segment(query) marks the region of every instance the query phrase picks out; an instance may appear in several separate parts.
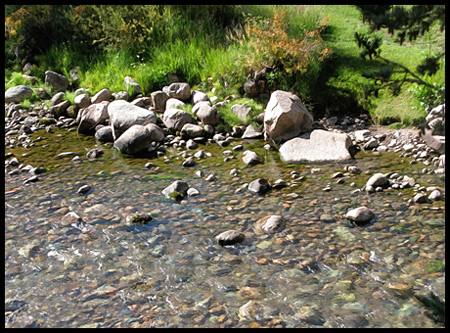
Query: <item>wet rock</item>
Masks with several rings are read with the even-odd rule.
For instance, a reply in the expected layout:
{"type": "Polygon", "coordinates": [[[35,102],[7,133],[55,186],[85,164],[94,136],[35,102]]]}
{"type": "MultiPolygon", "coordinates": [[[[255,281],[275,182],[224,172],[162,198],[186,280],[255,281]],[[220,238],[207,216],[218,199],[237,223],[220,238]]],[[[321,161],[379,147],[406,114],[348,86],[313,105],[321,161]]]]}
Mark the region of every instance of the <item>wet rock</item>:
{"type": "Polygon", "coordinates": [[[255,319],[256,315],[260,313],[262,309],[261,305],[255,301],[254,300],[250,300],[250,301],[240,307],[238,313],[240,319],[242,320],[255,319]]]}
{"type": "Polygon", "coordinates": [[[243,162],[247,165],[254,165],[262,162],[258,154],[252,151],[248,150],[247,150],[243,152],[244,157],[242,158],[243,162]]]}
{"type": "Polygon", "coordinates": [[[192,167],[196,165],[195,159],[192,157],[190,157],[187,159],[183,162],[182,161],[182,166],[185,167],[192,167]]]}
{"type": "Polygon", "coordinates": [[[317,304],[313,304],[311,305],[305,305],[300,307],[296,312],[296,316],[303,321],[310,324],[317,325],[322,325],[325,321],[323,318],[321,313],[317,304]]]}
{"type": "Polygon", "coordinates": [[[205,179],[207,181],[211,182],[216,180],[216,176],[214,174],[210,174],[206,176],[205,179]]]}
{"type": "Polygon", "coordinates": [[[127,129],[114,143],[113,147],[119,150],[121,153],[133,155],[148,148],[153,140],[150,132],[146,126],[136,124],[127,129]]]}
{"type": "Polygon", "coordinates": [[[285,181],[282,179],[278,179],[274,182],[273,187],[275,189],[280,189],[286,187],[287,185],[286,181],[285,181]]]}
{"type": "Polygon", "coordinates": [[[271,186],[267,180],[263,178],[258,178],[250,183],[248,186],[248,190],[259,194],[264,194],[270,190],[271,188],[271,186]]]}
{"type": "Polygon", "coordinates": [[[262,218],[258,220],[255,224],[254,228],[255,234],[260,235],[266,233],[273,233],[277,231],[283,227],[285,222],[284,218],[280,215],[271,215],[262,218]]]}
{"type": "Polygon", "coordinates": [[[358,130],[354,132],[355,140],[361,142],[365,142],[369,140],[372,136],[372,135],[371,131],[367,129],[362,129],[364,130],[358,130]]]}
{"type": "Polygon", "coordinates": [[[72,225],[73,224],[77,222],[82,220],[80,216],[76,213],[72,211],[70,212],[69,212],[62,218],[62,222],[64,226],[72,225]]]}
{"type": "MultiPolygon", "coordinates": [[[[101,142],[114,142],[113,133],[113,128],[110,126],[104,126],[95,131],[95,138],[101,142]]],[[[122,133],[118,133],[116,130],[116,134],[120,134],[122,133]]]]}
{"type": "Polygon", "coordinates": [[[87,152],[86,157],[90,159],[93,159],[101,157],[104,153],[103,150],[95,148],[87,152]]]}
{"type": "Polygon", "coordinates": [[[190,150],[192,150],[198,148],[198,145],[194,140],[190,139],[188,140],[187,140],[186,144],[186,148],[190,150]]]}
{"type": "Polygon", "coordinates": [[[415,203],[425,203],[429,202],[429,200],[426,194],[424,193],[418,193],[414,196],[413,201],[415,203]]]}
{"type": "Polygon", "coordinates": [[[355,222],[355,224],[360,225],[366,224],[370,222],[375,216],[375,214],[369,209],[366,207],[362,206],[351,210],[346,213],[345,217],[351,221],[355,222]]]}
{"type": "Polygon", "coordinates": [[[131,214],[126,217],[125,222],[128,225],[143,225],[148,223],[152,221],[154,219],[153,218],[150,214],[146,214],[134,213],[135,214],[131,214]]]}
{"type": "Polygon", "coordinates": [[[242,233],[238,231],[234,230],[228,230],[216,236],[215,238],[218,244],[222,246],[228,245],[232,245],[243,242],[245,239],[245,235],[242,233]]]}
{"type": "Polygon", "coordinates": [[[16,311],[26,306],[28,304],[24,301],[12,300],[7,300],[5,303],[5,312],[10,311],[16,311]]]}
{"type": "Polygon", "coordinates": [[[24,181],[23,184],[26,184],[39,181],[40,179],[39,180],[38,176],[34,175],[24,181]]]}
{"type": "Polygon", "coordinates": [[[368,186],[375,188],[379,186],[386,188],[390,185],[389,180],[381,173],[375,173],[366,183],[366,187],[370,187],[368,186]]]}
{"type": "Polygon", "coordinates": [[[187,191],[189,188],[189,186],[187,182],[179,180],[176,180],[168,186],[162,190],[162,194],[167,197],[169,198],[172,196],[174,192],[181,194],[182,197],[186,195],[187,195],[187,191]]]}
{"type": "Polygon", "coordinates": [[[91,189],[92,188],[88,185],[83,185],[85,186],[81,186],[78,190],[77,193],[80,194],[84,194],[88,193],[91,189]]]}
{"type": "Polygon", "coordinates": [[[444,199],[443,198],[441,192],[437,189],[435,190],[434,190],[429,194],[428,199],[431,201],[435,201],[444,199]]]}
{"type": "Polygon", "coordinates": [[[200,195],[199,189],[198,191],[196,188],[189,188],[187,192],[187,195],[190,197],[196,196],[200,195]]]}

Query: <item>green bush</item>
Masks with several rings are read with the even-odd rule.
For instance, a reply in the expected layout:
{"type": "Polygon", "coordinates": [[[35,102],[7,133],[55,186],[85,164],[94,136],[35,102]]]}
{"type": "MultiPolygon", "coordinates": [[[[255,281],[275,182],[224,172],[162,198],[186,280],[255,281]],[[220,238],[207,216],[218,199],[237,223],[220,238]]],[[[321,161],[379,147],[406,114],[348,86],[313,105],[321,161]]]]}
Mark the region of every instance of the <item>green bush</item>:
{"type": "Polygon", "coordinates": [[[417,106],[422,110],[429,112],[433,108],[444,103],[445,103],[445,84],[434,83],[433,85],[438,89],[433,89],[427,86],[421,85],[417,85],[411,90],[413,93],[416,100],[417,106]]]}

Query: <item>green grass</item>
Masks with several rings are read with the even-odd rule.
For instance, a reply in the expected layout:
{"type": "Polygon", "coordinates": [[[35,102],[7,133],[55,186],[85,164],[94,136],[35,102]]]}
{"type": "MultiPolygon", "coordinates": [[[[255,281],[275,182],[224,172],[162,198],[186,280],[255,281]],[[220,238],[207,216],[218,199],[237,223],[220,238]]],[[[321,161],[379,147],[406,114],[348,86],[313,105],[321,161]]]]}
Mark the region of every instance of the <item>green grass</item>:
{"type": "MultiPolygon", "coordinates": [[[[328,65],[333,68],[333,72],[329,76],[326,84],[339,95],[356,99],[357,103],[367,109],[375,122],[383,124],[395,123],[399,126],[409,126],[421,124],[427,113],[420,108],[412,93],[408,89],[413,90],[417,87],[414,83],[406,85],[401,94],[395,97],[383,92],[377,99],[364,100],[363,87],[369,82],[362,77],[362,73],[375,68],[376,63],[371,63],[367,60],[363,60],[359,55],[359,50],[354,40],[354,32],[367,33],[369,28],[362,22],[360,13],[354,6],[346,5],[325,5],[320,7],[321,13],[329,18],[329,27],[324,37],[334,52],[334,57],[328,65]]],[[[427,54],[439,50],[445,38],[445,33],[439,33],[435,27],[428,34],[412,43],[407,42],[401,46],[394,42],[394,38],[382,31],[376,33],[383,36],[382,56],[405,66],[413,70],[427,54]]],[[[442,62],[441,69],[430,79],[431,83],[445,84],[445,61],[442,62]]]]}

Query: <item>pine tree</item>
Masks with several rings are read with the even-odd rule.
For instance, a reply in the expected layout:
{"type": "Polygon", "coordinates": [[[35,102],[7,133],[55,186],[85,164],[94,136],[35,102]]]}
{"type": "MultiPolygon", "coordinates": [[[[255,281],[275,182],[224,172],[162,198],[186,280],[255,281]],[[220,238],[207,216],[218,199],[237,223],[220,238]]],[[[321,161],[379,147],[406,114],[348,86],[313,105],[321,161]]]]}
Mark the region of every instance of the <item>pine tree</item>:
{"type": "Polygon", "coordinates": [[[439,61],[445,54],[445,50],[433,56],[427,56],[417,67],[414,71],[399,63],[390,60],[381,56],[382,37],[373,36],[373,32],[383,29],[387,29],[388,33],[396,36],[396,42],[402,45],[406,38],[411,42],[430,30],[431,25],[435,22],[440,23],[440,30],[444,32],[445,26],[445,5],[416,5],[412,6],[408,9],[403,6],[385,5],[356,5],[363,16],[363,22],[368,23],[371,31],[371,34],[361,34],[355,31],[355,39],[361,51],[360,55],[364,60],[367,56],[370,60],[378,59],[385,63],[380,69],[364,73],[363,76],[373,80],[373,85],[370,85],[366,92],[366,96],[373,94],[377,96],[380,89],[389,89],[393,95],[398,95],[403,85],[408,82],[424,85],[432,89],[437,88],[423,79],[424,74],[433,75],[440,69],[439,61]]]}

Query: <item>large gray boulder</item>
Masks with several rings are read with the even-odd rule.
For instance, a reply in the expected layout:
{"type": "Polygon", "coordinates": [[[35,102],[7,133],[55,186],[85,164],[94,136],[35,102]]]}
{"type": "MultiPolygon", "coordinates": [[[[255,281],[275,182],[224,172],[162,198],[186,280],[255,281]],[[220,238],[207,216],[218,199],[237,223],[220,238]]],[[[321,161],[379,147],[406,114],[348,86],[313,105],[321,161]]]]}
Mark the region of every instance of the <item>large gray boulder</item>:
{"type": "Polygon", "coordinates": [[[192,118],[191,114],[183,110],[173,108],[171,109],[167,109],[164,113],[162,117],[163,122],[166,127],[171,130],[180,131],[186,123],[192,123],[192,118]]]}
{"type": "Polygon", "coordinates": [[[292,93],[284,91],[278,90],[273,92],[267,105],[265,110],[264,121],[264,125],[265,139],[270,138],[275,141],[288,140],[298,136],[300,133],[309,131],[312,127],[314,119],[312,115],[302,103],[299,97],[292,93]]]}
{"type": "Polygon", "coordinates": [[[168,86],[163,87],[162,91],[166,93],[169,97],[178,99],[183,101],[188,100],[191,96],[191,92],[190,87],[188,83],[178,82],[174,82],[176,83],[173,83],[168,86]]]}
{"type": "Polygon", "coordinates": [[[342,161],[349,160],[352,158],[348,149],[352,144],[351,138],[346,133],[337,133],[319,129],[315,129],[309,135],[309,139],[306,134],[302,137],[294,138],[284,143],[279,150],[281,160],[286,163],[291,164],[299,164],[303,162],[315,162],[342,161]]]}
{"type": "Polygon", "coordinates": [[[198,102],[205,101],[210,101],[208,95],[198,90],[194,90],[193,92],[192,90],[192,104],[197,104],[198,102]]]}
{"type": "Polygon", "coordinates": [[[166,102],[169,98],[169,96],[164,92],[160,90],[158,91],[152,92],[150,97],[151,97],[152,102],[154,109],[162,112],[166,109],[165,104],[166,106],[166,102]]]}
{"type": "Polygon", "coordinates": [[[5,103],[16,102],[18,102],[27,98],[31,96],[33,92],[33,90],[27,86],[23,85],[19,85],[10,88],[5,91],[5,103]]]}
{"type": "Polygon", "coordinates": [[[80,112],[80,117],[79,121],[78,132],[88,134],[93,131],[95,127],[99,124],[103,124],[109,117],[108,110],[108,104],[110,103],[105,101],[97,104],[92,104],[80,112]]]}
{"type": "Polygon", "coordinates": [[[148,129],[145,126],[136,124],[128,128],[119,138],[115,140],[114,144],[114,148],[118,149],[121,153],[130,154],[134,154],[139,152],[149,147],[151,143],[151,140],[148,129]]]}
{"type": "Polygon", "coordinates": [[[178,99],[174,98],[170,98],[166,101],[165,108],[166,109],[176,109],[186,104],[182,101],[178,99]]]}
{"type": "Polygon", "coordinates": [[[152,142],[155,141],[157,141],[158,142],[163,140],[165,136],[164,133],[164,132],[157,124],[151,123],[149,123],[144,126],[147,128],[147,129],[152,142]]]}
{"type": "Polygon", "coordinates": [[[180,133],[183,138],[190,138],[203,137],[206,133],[203,127],[199,125],[191,123],[185,123],[181,129],[181,133],[180,133]]]}
{"type": "Polygon", "coordinates": [[[105,88],[97,92],[91,99],[91,104],[103,102],[104,101],[108,101],[111,99],[112,95],[111,91],[107,88],[105,88]]]}
{"type": "Polygon", "coordinates": [[[66,91],[69,85],[69,82],[66,76],[63,75],[50,70],[45,71],[45,84],[48,85],[52,86],[55,90],[60,91],[66,91]]]}
{"type": "Polygon", "coordinates": [[[74,103],[79,109],[86,108],[91,104],[91,101],[89,97],[86,93],[84,93],[77,95],[74,99],[74,103]]]}
{"type": "Polygon", "coordinates": [[[197,111],[195,114],[197,118],[203,123],[201,124],[214,126],[218,124],[220,120],[220,114],[217,108],[217,106],[213,106],[211,107],[206,104],[202,104],[202,105],[197,111]]]}
{"type": "Polygon", "coordinates": [[[126,130],[135,124],[144,125],[151,123],[156,123],[157,118],[154,112],[134,105],[126,101],[122,100],[118,100],[111,102],[108,106],[108,112],[110,120],[110,124],[114,128],[113,135],[116,140],[117,136],[115,133],[116,130],[122,131],[126,130]]]}

